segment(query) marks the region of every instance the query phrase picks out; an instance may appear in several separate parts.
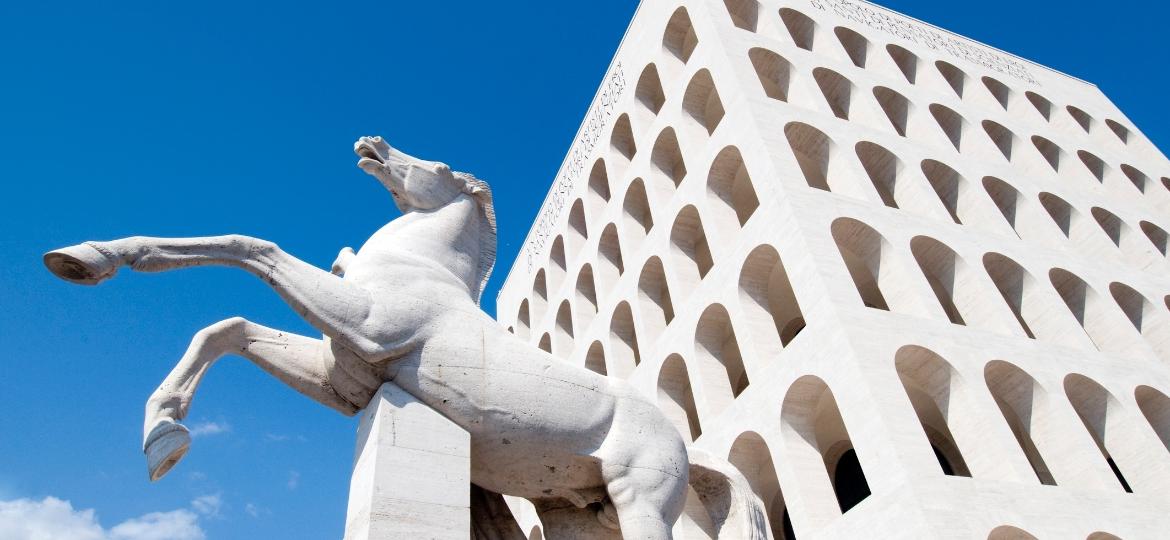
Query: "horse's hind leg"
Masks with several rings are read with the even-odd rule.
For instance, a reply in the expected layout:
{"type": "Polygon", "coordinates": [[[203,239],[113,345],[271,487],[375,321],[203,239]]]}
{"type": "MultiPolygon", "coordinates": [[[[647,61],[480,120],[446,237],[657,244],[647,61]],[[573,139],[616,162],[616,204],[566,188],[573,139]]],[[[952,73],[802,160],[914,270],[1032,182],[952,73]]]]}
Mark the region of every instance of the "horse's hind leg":
{"type": "Polygon", "coordinates": [[[95,284],[113,276],[119,266],[129,266],[138,271],[162,271],[197,266],[229,266],[243,269],[265,281],[299,314],[324,334],[371,362],[386,357],[384,343],[393,343],[398,336],[392,334],[405,326],[389,323],[379,316],[366,290],[289,255],[271,242],[241,235],[214,236],[215,237],[173,238],[133,237],[106,242],[89,242],[50,252],[44,256],[45,265],[59,277],[76,283],[95,284]]]}
{"type": "Polygon", "coordinates": [[[681,513],[685,496],[686,478],[669,474],[654,467],[652,462],[649,466],[603,465],[602,471],[610,499],[616,510],[623,538],[643,540],[668,540],[672,538],[672,526],[681,513]]]}
{"type": "MultiPolygon", "coordinates": [[[[364,405],[377,387],[378,380],[373,372],[361,373],[359,377],[367,380],[355,381],[352,373],[336,376],[333,353],[325,341],[271,329],[237,317],[216,323],[196,333],[186,353],[147,401],[144,431],[144,450],[147,455],[150,478],[155,480],[166,474],[187,450],[190,440],[187,430],[178,422],[186,417],[197,387],[212,364],[226,354],[235,354],[245,357],[298,391],[321,403],[350,416],[364,405]],[[344,388],[334,388],[340,380],[344,388]]],[[[369,367],[359,361],[358,369],[369,367]]]]}

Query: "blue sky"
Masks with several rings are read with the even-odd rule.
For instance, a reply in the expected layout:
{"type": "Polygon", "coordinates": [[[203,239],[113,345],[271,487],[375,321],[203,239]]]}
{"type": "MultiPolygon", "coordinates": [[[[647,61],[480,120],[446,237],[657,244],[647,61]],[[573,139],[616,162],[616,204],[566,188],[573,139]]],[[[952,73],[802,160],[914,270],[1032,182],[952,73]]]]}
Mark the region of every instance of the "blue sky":
{"type": "MultiPolygon", "coordinates": [[[[355,423],[300,396],[240,358],[225,358],[206,378],[187,423],[201,432],[187,458],[166,479],[150,485],[140,449],[143,403],[201,327],[234,315],[306,335],[316,334],[258,281],[238,271],[208,268],[163,274],[123,274],[96,289],[73,286],[52,278],[39,262],[43,251],[81,241],[134,235],[177,236],[242,233],[270,239],[305,260],[327,268],[341,246],[356,245],[396,214],[388,193],[354,166],[351,142],[360,135],[379,134],[417,156],[443,160],[490,181],[495,191],[500,228],[500,264],[485,297],[485,309],[493,313],[495,295],[625,29],[636,2],[395,2],[244,5],[240,2],[3,3],[0,16],[0,249],[0,502],[0,534],[7,519],[34,514],[59,524],[75,522],[99,538],[135,538],[135,531],[167,526],[213,538],[337,538],[342,532],[355,423]]],[[[1159,3],[1122,0],[1110,3],[898,0],[884,5],[1097,83],[1156,144],[1170,140],[1165,111],[1167,46],[1162,26],[1170,10],[1159,3]]]]}

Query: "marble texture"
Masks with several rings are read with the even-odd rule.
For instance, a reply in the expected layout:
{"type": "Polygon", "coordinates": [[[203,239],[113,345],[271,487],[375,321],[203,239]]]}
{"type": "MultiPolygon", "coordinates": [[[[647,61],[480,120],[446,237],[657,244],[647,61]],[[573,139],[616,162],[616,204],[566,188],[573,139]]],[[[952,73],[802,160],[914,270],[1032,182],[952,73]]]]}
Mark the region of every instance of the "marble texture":
{"type": "MultiPolygon", "coordinates": [[[[203,375],[224,354],[242,355],[301,393],[346,415],[365,408],[387,380],[470,435],[470,481],[487,492],[530,499],[537,508],[558,508],[540,515],[545,525],[557,530],[560,517],[620,531],[627,538],[666,539],[682,512],[690,477],[717,488],[735,505],[716,511],[715,528],[734,532],[724,537],[765,539],[762,504],[733,466],[711,467],[697,462],[661,408],[627,383],[567,363],[509,333],[479,308],[479,297],[495,263],[495,219],[489,185],[469,174],[452,171],[445,163],[416,158],[390,146],[381,137],[363,137],[354,144],[358,167],[379,181],[391,194],[403,215],[378,230],[357,250],[342,249],[330,272],[311,266],[266,240],[241,235],[189,238],[134,237],[81,244],[46,253],[45,265],[60,278],[91,286],[114,276],[120,266],[151,273],[213,264],[238,268],[262,280],[324,337],[314,338],[271,329],[238,317],[216,323],[197,333],[179,363],[147,401],[143,443],[151,480],[165,475],[191,447],[189,433],[182,425],[203,375]]],[[[384,484],[425,494],[437,489],[427,478],[399,481],[395,473],[376,470],[374,490],[384,484]]],[[[419,463],[424,471],[458,467],[453,463],[419,463]]],[[[396,459],[410,459],[409,452],[395,451],[396,459]]]]}

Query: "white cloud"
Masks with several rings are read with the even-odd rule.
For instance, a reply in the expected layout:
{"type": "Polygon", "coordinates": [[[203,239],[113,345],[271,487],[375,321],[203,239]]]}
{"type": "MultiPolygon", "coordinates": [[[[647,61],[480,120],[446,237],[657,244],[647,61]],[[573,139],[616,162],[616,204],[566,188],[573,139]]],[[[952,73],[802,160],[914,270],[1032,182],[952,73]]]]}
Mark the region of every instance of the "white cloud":
{"type": "Polygon", "coordinates": [[[220,517],[220,511],[223,505],[222,497],[218,494],[210,494],[198,497],[191,502],[192,508],[198,513],[210,518],[216,518],[220,517]]]}
{"type": "Polygon", "coordinates": [[[226,422],[220,422],[204,421],[196,424],[189,428],[191,437],[197,437],[221,434],[231,431],[231,426],[226,422]]]}
{"type": "Polygon", "coordinates": [[[127,520],[107,530],[101,526],[93,509],[74,509],[69,502],[51,496],[39,501],[25,498],[0,502],[0,538],[14,540],[203,540],[207,537],[198,523],[198,515],[188,509],[180,509],[167,512],[155,512],[127,520]]]}
{"type": "Polygon", "coordinates": [[[294,470],[289,472],[288,479],[286,483],[286,487],[290,490],[295,490],[299,485],[300,476],[300,472],[294,470]]]}
{"type": "Polygon", "coordinates": [[[245,505],[244,511],[249,515],[254,518],[258,518],[263,513],[267,513],[267,510],[260,507],[250,502],[245,505]]]}
{"type": "Polygon", "coordinates": [[[181,509],[168,512],[156,512],[147,514],[137,518],[133,518],[113,527],[109,532],[108,538],[112,540],[203,540],[205,535],[198,523],[198,516],[189,510],[181,509]]]}
{"type": "Polygon", "coordinates": [[[47,496],[43,501],[35,501],[28,499],[19,499],[11,501],[0,501],[0,537],[8,539],[21,540],[43,539],[48,540],[102,540],[108,537],[105,530],[98,524],[93,509],[75,511],[69,502],[47,496]]]}

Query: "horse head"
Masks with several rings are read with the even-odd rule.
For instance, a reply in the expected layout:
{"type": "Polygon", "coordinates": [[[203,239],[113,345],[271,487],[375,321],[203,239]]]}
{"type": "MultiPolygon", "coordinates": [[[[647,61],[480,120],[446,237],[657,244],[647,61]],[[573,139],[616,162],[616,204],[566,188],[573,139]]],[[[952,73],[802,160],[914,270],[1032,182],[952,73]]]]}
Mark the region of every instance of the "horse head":
{"type": "Polygon", "coordinates": [[[358,162],[359,168],[378,179],[391,193],[399,209],[404,213],[414,210],[430,210],[446,205],[465,190],[465,182],[456,176],[446,164],[413,157],[390,146],[379,136],[360,138],[354,145],[354,151],[360,158],[358,162]]]}
{"type": "Polygon", "coordinates": [[[467,195],[477,203],[480,224],[478,266],[474,280],[478,285],[473,298],[478,301],[494,267],[496,250],[496,224],[491,192],[487,183],[468,173],[453,171],[444,163],[419,159],[393,148],[379,136],[360,138],[354,145],[354,151],[359,156],[358,167],[378,179],[391,193],[398,208],[404,213],[415,211],[428,211],[448,205],[461,195],[467,195]]]}

